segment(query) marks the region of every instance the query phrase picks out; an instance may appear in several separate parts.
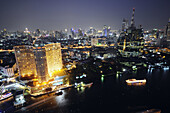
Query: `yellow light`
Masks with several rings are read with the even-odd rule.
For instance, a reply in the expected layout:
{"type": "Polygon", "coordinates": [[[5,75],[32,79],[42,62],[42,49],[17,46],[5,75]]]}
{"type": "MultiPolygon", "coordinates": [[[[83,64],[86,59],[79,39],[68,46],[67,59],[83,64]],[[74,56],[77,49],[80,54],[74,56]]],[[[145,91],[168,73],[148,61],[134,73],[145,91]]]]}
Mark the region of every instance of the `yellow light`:
{"type": "Polygon", "coordinates": [[[43,82],[42,86],[43,85],[46,85],[47,83],[48,82],[43,82]]]}

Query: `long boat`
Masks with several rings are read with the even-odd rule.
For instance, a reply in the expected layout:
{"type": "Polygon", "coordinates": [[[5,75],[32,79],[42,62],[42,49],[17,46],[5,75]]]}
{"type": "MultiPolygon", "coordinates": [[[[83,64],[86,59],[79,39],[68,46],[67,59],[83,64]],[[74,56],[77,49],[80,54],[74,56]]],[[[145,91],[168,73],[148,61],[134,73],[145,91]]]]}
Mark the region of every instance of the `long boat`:
{"type": "Polygon", "coordinates": [[[126,80],[127,85],[133,85],[138,86],[147,84],[146,83],[146,79],[140,80],[133,79],[130,79],[126,80]]]}

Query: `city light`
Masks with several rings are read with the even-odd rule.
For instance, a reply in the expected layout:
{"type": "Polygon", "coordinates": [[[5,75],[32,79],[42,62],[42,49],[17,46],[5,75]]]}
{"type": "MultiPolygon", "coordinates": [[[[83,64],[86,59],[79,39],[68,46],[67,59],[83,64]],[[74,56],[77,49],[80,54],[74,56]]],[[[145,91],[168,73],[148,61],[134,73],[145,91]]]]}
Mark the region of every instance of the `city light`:
{"type": "Polygon", "coordinates": [[[0,2],[1,19],[0,22],[0,113],[27,112],[37,112],[45,113],[49,112],[76,113],[92,113],[115,112],[120,113],[133,112],[156,112],[160,113],[169,111],[169,97],[170,81],[169,77],[170,73],[170,28],[169,7],[170,1],[152,0],[148,2],[144,1],[133,1],[133,2],[117,0],[100,0],[55,1],[44,1],[38,0],[25,2],[5,0],[0,2]],[[131,7],[132,5],[136,8],[131,7]]]}

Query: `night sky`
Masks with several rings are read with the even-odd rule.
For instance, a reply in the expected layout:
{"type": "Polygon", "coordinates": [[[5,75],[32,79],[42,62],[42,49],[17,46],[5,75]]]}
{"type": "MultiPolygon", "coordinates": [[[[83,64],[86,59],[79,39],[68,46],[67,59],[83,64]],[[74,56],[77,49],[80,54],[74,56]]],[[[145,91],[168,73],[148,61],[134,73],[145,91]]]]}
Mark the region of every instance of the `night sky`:
{"type": "Polygon", "coordinates": [[[145,29],[159,28],[163,29],[167,23],[170,17],[170,0],[0,0],[0,30],[5,28],[9,31],[23,30],[27,27],[30,30],[34,30],[38,28],[44,30],[60,30],[65,28],[70,29],[71,27],[76,28],[81,28],[86,30],[91,26],[97,29],[102,29],[103,25],[109,25],[113,29],[121,29],[122,19],[124,18],[131,19],[132,12],[132,8],[136,8],[135,15],[135,25],[142,24],[143,28],[145,29]]]}

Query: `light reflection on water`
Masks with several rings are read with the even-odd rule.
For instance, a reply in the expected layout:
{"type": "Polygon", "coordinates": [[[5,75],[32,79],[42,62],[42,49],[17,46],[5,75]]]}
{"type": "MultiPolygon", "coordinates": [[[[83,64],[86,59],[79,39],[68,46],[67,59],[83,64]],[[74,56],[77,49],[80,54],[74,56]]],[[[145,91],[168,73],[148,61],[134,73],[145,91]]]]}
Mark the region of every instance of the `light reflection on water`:
{"type": "MultiPolygon", "coordinates": [[[[120,110],[126,110],[126,107],[130,106],[133,108],[140,106],[146,106],[146,108],[157,108],[163,110],[168,108],[160,106],[163,105],[167,104],[167,102],[161,101],[164,96],[167,98],[163,100],[168,100],[169,96],[169,95],[168,91],[170,87],[170,83],[169,70],[152,69],[154,70],[151,72],[149,72],[142,70],[140,72],[134,73],[133,72],[124,74],[115,74],[112,76],[107,76],[99,78],[97,81],[93,81],[94,84],[90,87],[72,88],[64,90],[62,95],[56,96],[52,99],[46,103],[40,105],[40,109],[41,107],[43,110],[45,105],[47,109],[43,112],[48,112],[49,110],[53,112],[64,113],[70,113],[72,112],[77,113],[81,113],[79,112],[85,113],[84,109],[85,110],[89,113],[94,111],[99,113],[102,112],[109,112],[109,110],[117,109],[120,110]],[[125,80],[130,78],[137,78],[135,79],[145,78],[147,79],[147,83],[145,87],[127,87],[126,84],[125,80]],[[112,104],[108,103],[112,101],[112,104]],[[51,104],[49,106],[49,103],[53,103],[51,104]],[[164,104],[160,104],[160,102],[162,103],[164,104]],[[160,92],[165,91],[162,93],[160,92]],[[121,87],[118,86],[123,86],[121,87]],[[123,105],[121,104],[124,103],[123,105]]],[[[48,96],[43,96],[44,99],[48,96]]],[[[37,99],[39,98],[35,98],[35,100],[37,99]]]]}
{"type": "Polygon", "coordinates": [[[63,90],[62,89],[63,94],[61,95],[56,96],[55,98],[57,103],[59,103],[61,105],[65,105],[67,102],[68,101],[65,97],[65,96],[67,92],[63,90]]]}
{"type": "Polygon", "coordinates": [[[77,91],[80,93],[83,93],[85,91],[85,87],[80,87],[78,89],[77,87],[77,91]]]}
{"type": "Polygon", "coordinates": [[[101,80],[102,84],[104,81],[104,77],[102,75],[101,80]]]}

